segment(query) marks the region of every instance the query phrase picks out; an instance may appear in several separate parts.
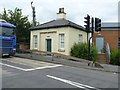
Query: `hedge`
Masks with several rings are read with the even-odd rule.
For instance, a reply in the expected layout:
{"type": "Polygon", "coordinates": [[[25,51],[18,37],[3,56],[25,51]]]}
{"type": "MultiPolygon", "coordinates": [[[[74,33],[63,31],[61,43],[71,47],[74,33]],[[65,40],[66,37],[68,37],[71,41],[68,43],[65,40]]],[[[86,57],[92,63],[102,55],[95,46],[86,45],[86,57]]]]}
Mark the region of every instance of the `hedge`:
{"type": "Polygon", "coordinates": [[[110,60],[110,64],[116,65],[120,65],[120,49],[118,50],[111,51],[110,60]]]}
{"type": "MultiPolygon", "coordinates": [[[[72,56],[84,59],[88,59],[88,44],[84,43],[75,43],[71,49],[70,54],[72,56]]],[[[92,61],[96,61],[97,59],[97,51],[96,47],[92,46],[90,46],[90,60],[92,61]]]]}

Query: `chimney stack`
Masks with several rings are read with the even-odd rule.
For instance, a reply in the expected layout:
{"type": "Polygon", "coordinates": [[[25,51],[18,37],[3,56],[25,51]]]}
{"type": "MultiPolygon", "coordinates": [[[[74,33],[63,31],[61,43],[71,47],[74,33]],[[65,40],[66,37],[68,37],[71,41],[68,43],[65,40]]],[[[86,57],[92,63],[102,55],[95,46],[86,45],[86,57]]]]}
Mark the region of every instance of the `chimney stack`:
{"type": "Polygon", "coordinates": [[[57,19],[65,19],[66,17],[66,13],[64,12],[64,8],[59,8],[59,12],[57,14],[57,19]]]}

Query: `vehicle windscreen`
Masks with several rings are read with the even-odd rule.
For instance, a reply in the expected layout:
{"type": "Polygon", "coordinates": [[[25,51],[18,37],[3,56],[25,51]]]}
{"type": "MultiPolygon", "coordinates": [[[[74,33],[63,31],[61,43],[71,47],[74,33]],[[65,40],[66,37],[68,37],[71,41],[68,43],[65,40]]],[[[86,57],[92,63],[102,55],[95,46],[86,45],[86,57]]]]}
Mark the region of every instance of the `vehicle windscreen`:
{"type": "Polygon", "coordinates": [[[14,33],[15,28],[4,27],[0,27],[0,35],[7,36],[12,36],[16,33],[14,33]]]}

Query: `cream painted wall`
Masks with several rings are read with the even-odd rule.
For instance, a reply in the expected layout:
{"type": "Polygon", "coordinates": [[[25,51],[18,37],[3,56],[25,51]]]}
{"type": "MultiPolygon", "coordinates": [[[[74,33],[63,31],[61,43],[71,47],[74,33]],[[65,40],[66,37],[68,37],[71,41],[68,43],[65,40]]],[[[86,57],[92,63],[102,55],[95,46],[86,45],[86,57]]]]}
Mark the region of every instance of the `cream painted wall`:
{"type": "Polygon", "coordinates": [[[87,33],[79,30],[80,29],[76,29],[71,27],[63,27],[59,28],[55,28],[39,30],[31,31],[30,45],[30,49],[33,50],[34,48],[33,37],[34,35],[38,35],[38,49],[36,50],[45,51],[46,51],[46,39],[51,39],[52,41],[52,52],[60,53],[62,54],[69,55],[70,53],[71,48],[75,42],[77,43],[79,39],[79,36],[77,35],[82,34],[83,36],[83,42],[87,42],[87,33]],[[65,36],[64,45],[65,43],[65,51],[63,52],[62,53],[59,49],[60,46],[59,45],[59,34],[64,34],[65,36]],[[54,33],[49,33],[52,32],[54,33]],[[48,33],[45,33],[46,32],[48,33]]]}
{"type": "Polygon", "coordinates": [[[46,39],[51,39],[52,41],[52,48],[51,46],[52,50],[51,48],[52,52],[56,52],[57,50],[57,43],[58,41],[56,37],[57,37],[57,32],[55,33],[49,33],[43,34],[45,33],[41,34],[40,33],[42,32],[52,32],[57,30],[45,30],[43,31],[42,31],[39,33],[40,37],[39,40],[40,38],[40,44],[39,42],[40,48],[40,50],[43,51],[47,51],[46,48],[46,39]]]}
{"type": "Polygon", "coordinates": [[[31,31],[30,45],[30,49],[33,50],[34,50],[34,44],[33,37],[34,35],[38,35],[38,49],[36,50],[45,51],[46,51],[46,39],[51,39],[52,41],[52,52],[55,52],[68,55],[68,51],[69,37],[69,31],[68,27],[61,27],[63,28],[59,28],[47,29],[39,30],[31,31]],[[65,36],[65,52],[60,52],[59,49],[59,34],[64,34],[65,36]],[[48,33],[44,33],[46,32],[50,32],[48,33]],[[55,32],[54,33],[50,33],[51,32],[55,32]]]}
{"type": "Polygon", "coordinates": [[[62,27],[64,28],[59,28],[57,34],[58,38],[57,36],[58,40],[58,50],[60,46],[59,43],[59,34],[64,34],[64,42],[65,52],[62,52],[58,51],[58,53],[65,54],[65,55],[69,55],[68,51],[69,53],[69,47],[68,49],[69,43],[69,27],[62,27]]]}
{"type": "Polygon", "coordinates": [[[79,35],[80,33],[83,37],[83,42],[86,42],[87,44],[87,33],[81,30],[70,27],[69,28],[69,40],[70,38],[69,47],[69,51],[68,51],[70,55],[70,53],[71,47],[75,44],[73,43],[78,43],[79,41],[79,35]]]}

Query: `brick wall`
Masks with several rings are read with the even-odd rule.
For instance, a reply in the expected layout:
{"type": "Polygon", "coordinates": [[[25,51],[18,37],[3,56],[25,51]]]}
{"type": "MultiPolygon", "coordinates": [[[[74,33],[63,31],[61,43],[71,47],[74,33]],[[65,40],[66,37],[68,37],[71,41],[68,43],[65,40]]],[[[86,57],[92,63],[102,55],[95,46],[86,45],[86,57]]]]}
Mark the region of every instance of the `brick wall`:
{"type": "Polygon", "coordinates": [[[19,49],[24,50],[28,50],[29,48],[29,44],[27,43],[20,43],[19,48],[19,49]]]}
{"type": "Polygon", "coordinates": [[[118,49],[118,35],[120,36],[120,29],[118,34],[118,32],[118,31],[119,30],[103,30],[98,33],[94,33],[93,40],[93,44],[96,45],[96,37],[101,36],[104,38],[104,47],[106,47],[106,43],[108,42],[110,46],[111,51],[112,50],[114,50],[118,49]]]}

